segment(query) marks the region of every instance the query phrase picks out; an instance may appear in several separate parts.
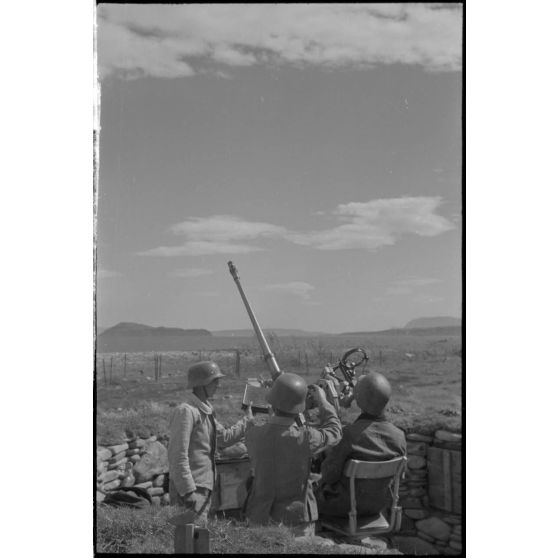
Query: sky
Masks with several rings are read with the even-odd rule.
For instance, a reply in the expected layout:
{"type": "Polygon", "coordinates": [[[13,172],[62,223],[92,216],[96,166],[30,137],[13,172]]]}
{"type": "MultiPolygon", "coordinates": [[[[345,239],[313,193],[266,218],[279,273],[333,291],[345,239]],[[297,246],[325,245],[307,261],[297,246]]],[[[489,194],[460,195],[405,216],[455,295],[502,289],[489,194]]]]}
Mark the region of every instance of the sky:
{"type": "Polygon", "coordinates": [[[369,331],[398,327],[419,316],[461,316],[461,195],[462,12],[460,4],[167,5],[99,5],[97,11],[97,59],[100,125],[97,216],[97,323],[104,328],[123,321],[170,327],[221,329],[250,328],[250,322],[226,263],[232,260],[258,320],[264,328],[293,328],[324,332],[369,331]]]}

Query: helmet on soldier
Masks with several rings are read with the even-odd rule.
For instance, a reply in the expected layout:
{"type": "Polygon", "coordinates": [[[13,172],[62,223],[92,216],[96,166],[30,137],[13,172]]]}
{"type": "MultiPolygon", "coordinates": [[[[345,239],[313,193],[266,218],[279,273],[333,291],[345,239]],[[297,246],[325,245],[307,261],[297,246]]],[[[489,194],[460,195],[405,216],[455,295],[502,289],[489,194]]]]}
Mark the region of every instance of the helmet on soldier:
{"type": "Polygon", "coordinates": [[[271,389],[266,398],[273,408],[285,413],[291,413],[294,415],[303,412],[305,408],[306,397],[307,393],[307,385],[305,380],[297,374],[289,373],[284,373],[275,380],[271,389]]]}
{"type": "Polygon", "coordinates": [[[361,410],[371,415],[379,415],[383,410],[390,398],[391,394],[391,387],[387,379],[382,374],[372,371],[359,377],[354,390],[355,399],[358,406],[361,410]]]}
{"type": "Polygon", "coordinates": [[[188,383],[187,384],[187,388],[206,386],[216,379],[221,378],[225,376],[220,370],[217,364],[212,361],[202,361],[193,365],[188,369],[187,376],[188,383]]]}

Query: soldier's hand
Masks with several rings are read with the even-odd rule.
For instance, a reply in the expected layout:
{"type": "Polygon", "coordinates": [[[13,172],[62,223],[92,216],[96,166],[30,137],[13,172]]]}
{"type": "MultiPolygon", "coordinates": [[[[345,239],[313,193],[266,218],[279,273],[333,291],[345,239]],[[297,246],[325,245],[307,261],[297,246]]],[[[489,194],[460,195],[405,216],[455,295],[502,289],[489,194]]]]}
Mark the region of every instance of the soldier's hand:
{"type": "Polygon", "coordinates": [[[335,375],[334,371],[330,363],[327,363],[324,367],[322,374],[322,377],[333,376],[335,375]]]}
{"type": "Polygon", "coordinates": [[[327,399],[325,391],[318,385],[314,384],[314,386],[312,392],[312,399],[316,407],[322,407],[327,401],[327,399]]]}
{"type": "Polygon", "coordinates": [[[252,410],[252,401],[250,401],[244,412],[245,412],[245,417],[249,420],[247,421],[253,422],[254,420],[254,418],[252,410]]]}

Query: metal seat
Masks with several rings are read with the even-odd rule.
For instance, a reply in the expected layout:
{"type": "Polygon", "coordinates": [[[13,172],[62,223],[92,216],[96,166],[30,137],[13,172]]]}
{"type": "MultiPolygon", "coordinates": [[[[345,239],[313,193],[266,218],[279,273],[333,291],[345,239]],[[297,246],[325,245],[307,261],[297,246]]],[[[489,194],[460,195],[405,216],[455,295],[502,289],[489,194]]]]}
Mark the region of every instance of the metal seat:
{"type": "Polygon", "coordinates": [[[399,530],[401,525],[402,509],[398,503],[400,482],[406,467],[407,458],[403,456],[389,461],[379,462],[371,462],[352,459],[348,460],[344,468],[344,475],[349,478],[350,492],[350,509],[347,518],[339,517],[327,517],[319,518],[322,526],[339,533],[353,537],[362,537],[370,535],[386,534],[399,530]],[[389,521],[381,513],[371,517],[362,516],[357,518],[357,507],[355,487],[355,479],[383,479],[392,478],[390,488],[392,499],[388,512],[389,521]]]}

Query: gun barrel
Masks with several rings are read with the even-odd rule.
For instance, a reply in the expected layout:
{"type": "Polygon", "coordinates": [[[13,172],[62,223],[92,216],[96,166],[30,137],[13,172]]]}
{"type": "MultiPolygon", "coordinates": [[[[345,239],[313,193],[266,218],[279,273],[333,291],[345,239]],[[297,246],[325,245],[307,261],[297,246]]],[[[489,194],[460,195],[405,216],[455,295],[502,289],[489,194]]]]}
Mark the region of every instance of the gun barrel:
{"type": "Polygon", "coordinates": [[[274,355],[271,350],[262,330],[252,309],[249,303],[241,285],[237,269],[233,262],[229,260],[228,264],[229,270],[236,284],[247,311],[257,338],[264,354],[264,359],[272,375],[272,379],[274,380],[282,373],[276,360],[274,355]]]}

